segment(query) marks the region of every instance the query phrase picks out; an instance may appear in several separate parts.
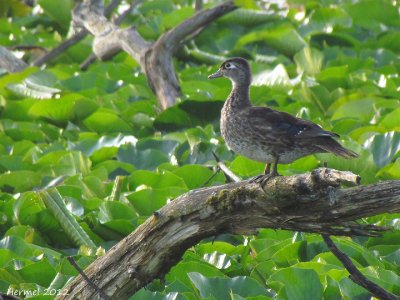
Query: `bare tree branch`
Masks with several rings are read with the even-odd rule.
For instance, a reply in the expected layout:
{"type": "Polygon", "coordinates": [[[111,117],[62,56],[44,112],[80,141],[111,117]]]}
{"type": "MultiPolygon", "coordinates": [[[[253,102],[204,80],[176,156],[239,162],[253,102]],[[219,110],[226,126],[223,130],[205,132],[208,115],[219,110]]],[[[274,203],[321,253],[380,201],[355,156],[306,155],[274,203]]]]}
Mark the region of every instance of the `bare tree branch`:
{"type": "Polygon", "coordinates": [[[38,59],[31,64],[35,66],[40,66],[53,59],[58,56],[69,48],[77,43],[83,39],[87,34],[87,30],[83,29],[82,30],[70,38],[61,43],[60,45],[53,49],[43,56],[38,59]]]}
{"type": "Polygon", "coordinates": [[[0,46],[0,67],[4,69],[8,72],[13,73],[18,72],[24,69],[28,66],[24,61],[14,56],[15,55],[5,48],[0,46]]]}
{"type": "Polygon", "coordinates": [[[363,287],[376,297],[383,300],[399,300],[399,297],[387,291],[381,287],[364,276],[356,267],[352,262],[350,258],[344,253],[339,250],[339,249],[328,235],[322,235],[325,242],[333,254],[339,259],[350,274],[350,278],[357,284],[363,287]]]}
{"type": "Polygon", "coordinates": [[[229,182],[237,182],[241,181],[241,178],[230,170],[219,158],[214,151],[212,153],[214,157],[217,162],[218,167],[224,174],[228,181],[229,182]]]}
{"type": "Polygon", "coordinates": [[[232,1],[221,4],[211,9],[203,10],[197,13],[174,28],[161,35],[159,39],[153,43],[149,42],[142,38],[135,28],[121,28],[109,21],[96,9],[91,5],[91,1],[87,0],[77,6],[73,12],[73,18],[74,22],[85,28],[94,35],[93,47],[93,51],[96,56],[101,59],[105,59],[114,55],[122,49],[135,59],[141,66],[142,70],[146,75],[150,86],[156,95],[162,108],[164,109],[174,104],[177,98],[181,96],[180,86],[176,76],[172,59],[174,54],[181,44],[180,42],[190,35],[194,34],[214,20],[236,8],[232,1]]]}
{"type": "MultiPolygon", "coordinates": [[[[353,222],[360,218],[400,210],[400,181],[388,181],[366,186],[359,186],[340,190],[340,184],[345,183],[357,184],[359,177],[349,172],[341,172],[331,169],[321,168],[309,173],[293,176],[272,178],[263,186],[249,181],[245,181],[191,191],[170,202],[147,220],[132,233],[86,269],[85,274],[111,298],[126,299],[155,278],[162,278],[171,267],[178,262],[186,250],[204,238],[223,233],[252,233],[258,228],[269,228],[311,232],[332,235],[377,235],[380,231],[388,229],[372,225],[363,225],[353,222]]],[[[98,299],[95,293],[79,275],[66,288],[67,293],[57,299],[98,299]]]]}
{"type": "MultiPolygon", "coordinates": [[[[114,24],[118,25],[122,22],[124,18],[128,16],[134,7],[138,5],[141,1],[142,0],[135,0],[130,4],[128,8],[115,19],[114,24]]],[[[91,53],[81,64],[80,66],[81,70],[86,70],[89,66],[91,64],[96,61],[96,55],[93,53],[91,53]]]]}
{"type": "MultiPolygon", "coordinates": [[[[70,38],[61,43],[60,45],[50,51],[49,52],[32,63],[32,65],[36,66],[40,66],[44,64],[58,56],[64,52],[69,48],[85,38],[88,33],[88,31],[84,28],[70,38]]],[[[115,8],[116,7],[117,7],[121,0],[114,0],[105,8],[104,13],[105,16],[109,16],[115,8]]]]}
{"type": "Polygon", "coordinates": [[[219,5],[212,9],[208,9],[199,11],[192,17],[184,21],[174,28],[165,33],[158,39],[156,43],[162,43],[165,48],[171,50],[169,51],[174,52],[179,48],[180,43],[185,37],[190,35],[198,30],[198,29],[208,25],[210,23],[216,19],[235,9],[235,7],[232,2],[229,1],[219,5]]]}
{"type": "Polygon", "coordinates": [[[76,262],[72,256],[68,256],[67,259],[70,263],[78,272],[89,285],[92,288],[99,294],[100,298],[106,300],[110,300],[110,297],[109,297],[100,290],[86,275],[76,262]]]}

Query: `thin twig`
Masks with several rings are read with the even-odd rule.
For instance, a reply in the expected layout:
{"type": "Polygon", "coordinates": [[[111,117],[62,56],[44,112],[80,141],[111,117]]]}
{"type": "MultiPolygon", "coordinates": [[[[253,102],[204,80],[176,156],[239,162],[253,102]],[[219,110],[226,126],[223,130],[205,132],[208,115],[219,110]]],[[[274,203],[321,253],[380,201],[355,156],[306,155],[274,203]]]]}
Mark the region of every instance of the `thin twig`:
{"type": "Polygon", "coordinates": [[[350,274],[350,279],[357,284],[363,287],[376,297],[380,299],[387,300],[399,300],[399,297],[387,291],[375,283],[368,279],[360,272],[347,255],[338,249],[338,248],[332,240],[328,235],[322,234],[323,239],[331,251],[341,262],[346,269],[350,274]]]}
{"type": "Polygon", "coordinates": [[[63,42],[58,46],[50,51],[46,54],[36,60],[31,64],[34,66],[40,66],[53,59],[58,56],[69,48],[74,45],[80,41],[87,35],[88,31],[85,29],[81,29],[78,33],[63,42]]]}
{"type": "Polygon", "coordinates": [[[225,175],[229,181],[237,182],[241,181],[241,178],[230,170],[219,158],[214,151],[212,153],[216,161],[219,168],[225,175]]]}
{"type": "Polygon", "coordinates": [[[202,185],[201,187],[205,187],[218,173],[220,170],[219,166],[218,165],[216,169],[213,173],[202,185]]]}
{"type": "Polygon", "coordinates": [[[77,264],[72,256],[68,256],[67,258],[71,265],[75,268],[88,284],[89,285],[95,290],[97,291],[102,299],[111,300],[111,298],[107,295],[92,281],[91,281],[81,268],[77,264]]]}
{"type": "Polygon", "coordinates": [[[88,69],[89,65],[90,65],[96,61],[97,59],[96,55],[93,53],[91,53],[80,65],[80,69],[83,70],[83,71],[88,69]]]}

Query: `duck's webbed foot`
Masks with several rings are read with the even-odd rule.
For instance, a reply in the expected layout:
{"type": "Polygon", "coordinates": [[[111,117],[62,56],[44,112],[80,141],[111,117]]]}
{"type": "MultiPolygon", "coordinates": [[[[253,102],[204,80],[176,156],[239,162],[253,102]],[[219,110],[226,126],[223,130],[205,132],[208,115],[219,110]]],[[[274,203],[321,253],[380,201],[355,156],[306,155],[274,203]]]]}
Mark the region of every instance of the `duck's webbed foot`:
{"type": "Polygon", "coordinates": [[[276,172],[276,173],[273,172],[269,174],[264,174],[258,175],[254,177],[248,182],[253,183],[259,184],[263,186],[271,179],[278,176],[282,176],[276,172]]]}
{"type": "Polygon", "coordinates": [[[266,164],[266,166],[263,174],[256,176],[250,180],[250,183],[255,183],[259,184],[263,186],[271,179],[274,177],[279,176],[280,176],[277,170],[278,159],[276,159],[274,165],[271,173],[271,163],[266,164]]]}

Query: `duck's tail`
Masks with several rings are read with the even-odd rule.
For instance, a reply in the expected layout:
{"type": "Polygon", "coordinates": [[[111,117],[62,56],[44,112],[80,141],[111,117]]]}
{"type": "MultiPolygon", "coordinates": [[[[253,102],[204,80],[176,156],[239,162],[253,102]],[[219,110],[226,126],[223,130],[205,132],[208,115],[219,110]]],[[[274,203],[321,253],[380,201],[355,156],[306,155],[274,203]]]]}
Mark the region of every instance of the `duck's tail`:
{"type": "Polygon", "coordinates": [[[335,154],[335,155],[343,157],[347,159],[351,158],[355,158],[359,155],[355,152],[342,146],[342,145],[335,140],[331,138],[324,138],[321,143],[318,143],[317,147],[318,147],[327,152],[329,152],[335,154]]]}

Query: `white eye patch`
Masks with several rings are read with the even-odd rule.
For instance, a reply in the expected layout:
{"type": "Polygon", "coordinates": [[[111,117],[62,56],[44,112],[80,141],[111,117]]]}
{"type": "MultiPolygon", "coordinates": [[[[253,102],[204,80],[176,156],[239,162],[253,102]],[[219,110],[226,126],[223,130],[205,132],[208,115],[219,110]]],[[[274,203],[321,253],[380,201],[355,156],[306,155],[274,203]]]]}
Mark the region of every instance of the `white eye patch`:
{"type": "Polygon", "coordinates": [[[235,64],[231,63],[227,62],[229,63],[225,63],[224,68],[227,69],[236,69],[237,68],[235,64]]]}

